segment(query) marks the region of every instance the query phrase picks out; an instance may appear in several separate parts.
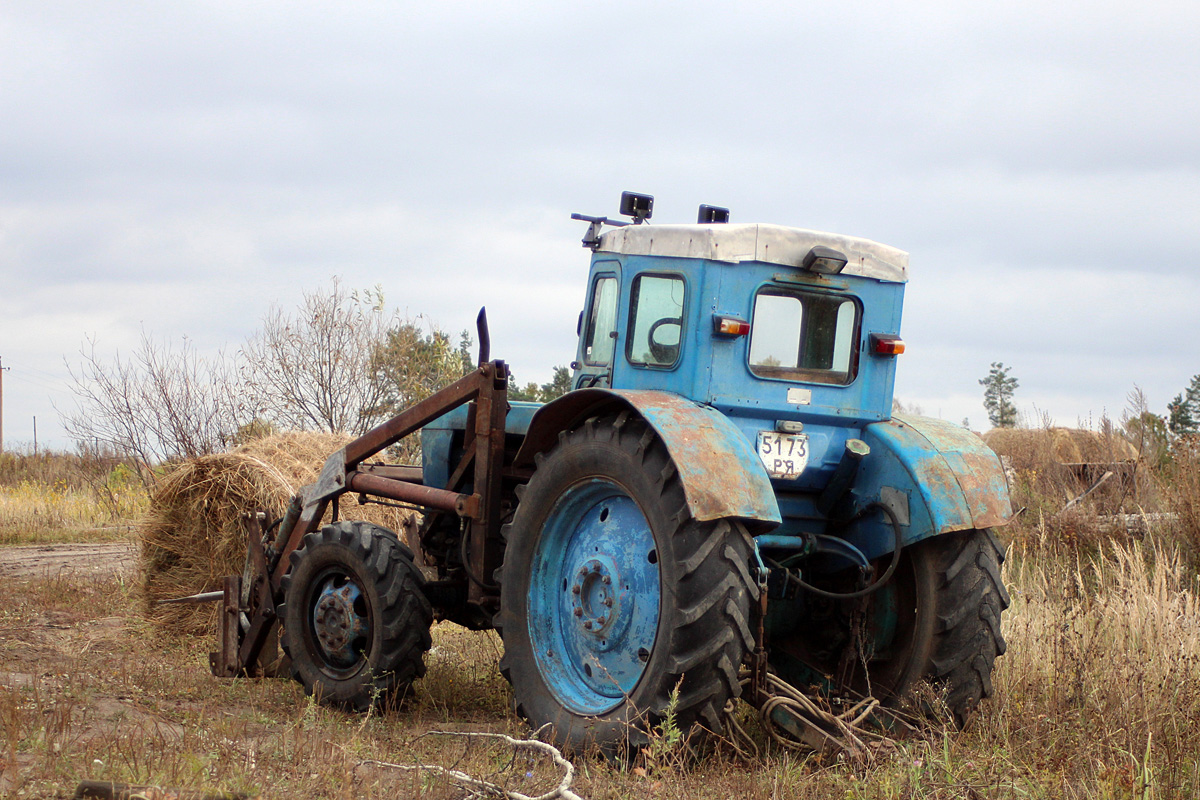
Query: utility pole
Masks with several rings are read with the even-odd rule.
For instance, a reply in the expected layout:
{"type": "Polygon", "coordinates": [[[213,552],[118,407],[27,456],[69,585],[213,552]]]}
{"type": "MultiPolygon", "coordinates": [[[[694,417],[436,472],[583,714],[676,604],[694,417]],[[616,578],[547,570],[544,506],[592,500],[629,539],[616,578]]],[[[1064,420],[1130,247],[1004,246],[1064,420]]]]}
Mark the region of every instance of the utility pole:
{"type": "Polygon", "coordinates": [[[36,414],[33,417],[33,453],[36,458],[38,451],[37,428],[36,414]]]}
{"type": "Polygon", "coordinates": [[[3,367],[2,362],[2,357],[0,357],[0,453],[4,453],[3,440],[3,372],[10,368],[3,367]]]}

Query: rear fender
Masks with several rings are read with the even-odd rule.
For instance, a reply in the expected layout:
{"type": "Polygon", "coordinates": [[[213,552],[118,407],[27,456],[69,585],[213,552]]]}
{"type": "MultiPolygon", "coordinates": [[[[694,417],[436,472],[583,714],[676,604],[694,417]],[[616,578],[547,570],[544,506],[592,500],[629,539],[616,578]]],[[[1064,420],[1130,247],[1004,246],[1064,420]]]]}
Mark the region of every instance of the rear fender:
{"type": "MultiPolygon", "coordinates": [[[[892,509],[901,525],[905,546],[932,536],[960,530],[993,528],[1005,525],[1013,517],[1006,478],[998,458],[978,436],[960,426],[942,420],[897,414],[891,420],[867,425],[862,437],[872,450],[861,466],[853,490],[856,507],[877,500],[892,509]]],[[[847,538],[873,557],[891,550],[892,535],[884,525],[865,524],[847,538]]]]}
{"type": "Polygon", "coordinates": [[[678,471],[690,513],[698,522],[730,517],[743,520],[754,534],[770,529],[782,522],[775,495],[761,462],[745,438],[725,416],[712,408],[664,391],[590,388],[573,391],[539,409],[531,421],[528,432],[515,461],[518,466],[532,466],[536,454],[547,450],[557,442],[559,432],[573,428],[592,416],[624,410],[634,413],[651,426],[662,440],[678,471]]]}

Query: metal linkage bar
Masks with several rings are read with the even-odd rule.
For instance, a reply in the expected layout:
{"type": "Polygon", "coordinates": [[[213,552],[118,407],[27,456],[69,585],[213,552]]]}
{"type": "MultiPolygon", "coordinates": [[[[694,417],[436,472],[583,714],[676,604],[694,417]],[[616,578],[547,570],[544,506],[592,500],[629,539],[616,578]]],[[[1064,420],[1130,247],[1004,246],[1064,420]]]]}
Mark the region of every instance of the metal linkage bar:
{"type": "Polygon", "coordinates": [[[306,534],[317,529],[329,503],[349,491],[383,497],[468,518],[468,562],[463,565],[471,579],[469,602],[480,602],[492,592],[480,576],[490,576],[501,559],[500,521],[508,373],[503,360],[482,363],[476,370],[355,439],[328,459],[317,481],[302,488],[284,520],[268,560],[262,548],[261,529],[256,526],[260,539],[250,543],[250,556],[256,574],[265,578],[255,583],[248,612],[250,623],[239,643],[236,639],[241,589],[231,596],[234,585],[227,586],[223,595],[226,607],[220,651],[214,655],[213,673],[230,675],[252,671],[276,624],[275,604],[283,577],[290,565],[289,557],[306,534]],[[366,466],[360,472],[357,465],[455,408],[474,400],[473,429],[468,431],[468,451],[446,488],[424,486],[420,474],[411,468],[366,466]],[[473,465],[474,494],[453,491],[473,465]]]}
{"type": "Polygon", "coordinates": [[[497,361],[485,364],[475,371],[372,429],[348,444],[345,449],[347,468],[352,468],[365,459],[379,452],[451,410],[475,398],[490,381],[497,370],[506,372],[503,362],[497,361]]]}
{"type": "Polygon", "coordinates": [[[280,551],[277,565],[272,577],[272,588],[277,590],[283,575],[288,570],[288,555],[297,548],[304,535],[316,529],[329,500],[347,491],[346,474],[364,460],[378,453],[437,418],[459,406],[476,399],[494,385],[496,374],[503,374],[507,382],[507,370],[502,360],[484,364],[475,371],[372,429],[346,445],[340,453],[333,471],[328,461],[317,483],[302,488],[303,512],[290,531],[280,531],[287,536],[280,551]]]}
{"type": "Polygon", "coordinates": [[[456,513],[460,516],[473,517],[478,513],[479,499],[477,495],[468,495],[455,492],[359,472],[350,472],[347,479],[347,486],[351,491],[380,496],[394,500],[456,513]]]}
{"type": "Polygon", "coordinates": [[[501,524],[502,476],[507,408],[507,372],[502,362],[493,362],[499,367],[490,377],[490,382],[482,387],[476,401],[475,414],[475,440],[474,487],[481,504],[480,513],[472,519],[468,535],[469,559],[465,565],[469,575],[476,576],[469,584],[468,602],[479,603],[489,592],[490,576],[499,565],[502,557],[500,528],[501,524]]]}

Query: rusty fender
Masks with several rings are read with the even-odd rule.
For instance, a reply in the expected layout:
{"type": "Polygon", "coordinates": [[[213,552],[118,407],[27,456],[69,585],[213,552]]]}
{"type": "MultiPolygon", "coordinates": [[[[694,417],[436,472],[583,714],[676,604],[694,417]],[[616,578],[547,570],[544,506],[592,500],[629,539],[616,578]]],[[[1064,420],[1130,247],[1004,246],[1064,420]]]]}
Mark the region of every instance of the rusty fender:
{"type": "Polygon", "coordinates": [[[1012,513],[1006,477],[998,458],[978,436],[958,425],[942,420],[897,414],[892,420],[867,425],[862,436],[872,450],[860,470],[853,492],[860,503],[877,500],[892,508],[902,526],[906,545],[933,535],[961,530],[1001,527],[1011,519],[1012,513]]]}
{"type": "Polygon", "coordinates": [[[555,445],[559,431],[571,429],[593,416],[626,410],[642,418],[661,438],[679,473],[690,513],[696,520],[703,521],[725,518],[742,519],[755,534],[770,529],[782,522],[777,501],[760,460],[746,439],[725,416],[711,408],[669,392],[650,390],[618,390],[594,388],[574,391],[542,407],[531,420],[528,433],[516,458],[516,466],[531,466],[535,455],[555,445]]]}

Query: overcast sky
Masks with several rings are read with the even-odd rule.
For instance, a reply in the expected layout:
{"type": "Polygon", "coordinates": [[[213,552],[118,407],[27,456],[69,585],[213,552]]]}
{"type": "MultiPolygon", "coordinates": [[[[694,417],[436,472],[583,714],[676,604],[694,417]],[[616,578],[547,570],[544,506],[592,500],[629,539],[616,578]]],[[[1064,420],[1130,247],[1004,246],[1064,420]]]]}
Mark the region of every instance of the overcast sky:
{"type": "Polygon", "coordinates": [[[237,348],[273,303],[288,309],[336,275],[352,288],[380,285],[393,306],[454,332],[471,326],[479,305],[488,305],[495,356],[508,360],[520,382],[548,379],[553,366],[571,361],[588,262],[572,212],[613,215],[622,189],[655,194],[654,222],[692,222],[699,202],[730,206],[734,221],[779,223],[871,238],[909,251],[911,264],[896,396],[929,414],[988,428],[979,381],[994,360],[1012,366],[1021,412],[1050,414],[1059,425],[1120,413],[1135,383],[1159,413],[1200,368],[1190,342],[1200,340],[1200,8],[1193,3],[768,3],[358,2],[76,2],[0,0],[0,354],[4,367],[5,445],[31,443],[35,414],[41,443],[68,447],[55,409],[73,406],[65,366],[88,335],[107,353],[132,351],[142,331],[209,350],[237,348]]]}

